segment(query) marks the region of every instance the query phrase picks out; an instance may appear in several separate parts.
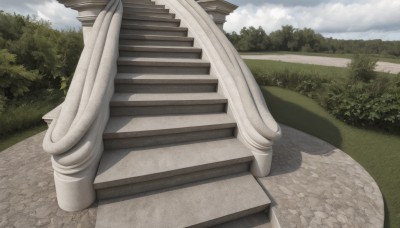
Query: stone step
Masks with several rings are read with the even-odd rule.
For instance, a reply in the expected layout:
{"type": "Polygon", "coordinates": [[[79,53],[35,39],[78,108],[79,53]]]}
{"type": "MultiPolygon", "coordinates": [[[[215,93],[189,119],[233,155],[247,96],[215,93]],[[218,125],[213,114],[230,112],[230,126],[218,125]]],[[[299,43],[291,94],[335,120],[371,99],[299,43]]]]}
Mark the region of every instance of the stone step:
{"type": "Polygon", "coordinates": [[[218,93],[214,92],[215,93],[134,93],[136,94],[128,93],[115,93],[110,103],[111,115],[114,116],[125,116],[130,115],[137,116],[181,114],[218,113],[225,112],[227,101],[227,99],[218,93]]]}
{"type": "Polygon", "coordinates": [[[179,58],[200,59],[202,56],[202,49],[198,48],[190,47],[158,46],[147,46],[125,45],[120,45],[119,50],[120,57],[137,57],[160,58],[179,58]]]}
{"type": "Polygon", "coordinates": [[[179,27],[181,22],[181,20],[180,19],[168,18],[161,18],[146,16],[131,16],[127,19],[124,18],[122,21],[122,25],[127,25],[129,26],[131,24],[143,25],[154,26],[162,26],[179,27]]]}
{"type": "Polygon", "coordinates": [[[145,35],[151,35],[168,36],[183,37],[187,37],[188,29],[183,27],[178,27],[158,26],[148,26],[133,24],[129,25],[122,25],[121,28],[121,33],[119,34],[124,34],[145,35]]]}
{"type": "Polygon", "coordinates": [[[120,37],[120,45],[129,45],[150,46],[175,46],[192,47],[194,42],[194,38],[190,37],[178,37],[172,36],[150,35],[141,35],[125,34],[121,34],[120,37]]]}
{"type": "Polygon", "coordinates": [[[121,149],[134,147],[163,145],[170,144],[187,142],[191,141],[213,139],[227,137],[232,137],[237,123],[225,113],[218,114],[179,115],[147,116],[126,116],[110,117],[109,121],[103,134],[104,145],[106,149],[121,149]]]}
{"type": "Polygon", "coordinates": [[[225,223],[214,226],[211,227],[213,228],[273,228],[273,227],[268,217],[267,213],[263,212],[262,212],[248,216],[235,220],[225,223]]]}
{"type": "Polygon", "coordinates": [[[127,12],[128,14],[131,13],[137,13],[135,12],[144,13],[170,13],[170,11],[162,6],[152,7],[149,8],[149,7],[146,8],[142,6],[143,7],[132,7],[128,5],[129,6],[124,6],[124,13],[127,12]]]}
{"type": "Polygon", "coordinates": [[[98,199],[105,199],[124,196],[171,187],[211,178],[247,171],[249,167],[249,163],[253,160],[253,155],[240,141],[234,138],[223,139],[175,145],[164,147],[154,147],[107,151],[103,155],[94,184],[98,199]]]}
{"type": "Polygon", "coordinates": [[[116,75],[115,82],[117,84],[185,84],[183,85],[190,84],[218,84],[218,79],[212,76],[208,75],[177,75],[155,74],[142,74],[124,73],[120,73],[116,75]]]}
{"type": "Polygon", "coordinates": [[[126,10],[138,9],[136,10],[151,9],[165,9],[165,6],[163,5],[156,5],[155,2],[137,2],[134,0],[129,1],[131,2],[123,3],[124,8],[124,12],[126,10]]]}
{"type": "Polygon", "coordinates": [[[97,212],[97,216],[96,227],[100,228],[107,227],[163,227],[167,228],[184,227],[207,227],[238,219],[246,216],[264,211],[269,207],[270,201],[253,176],[249,173],[243,173],[219,178],[215,178],[200,182],[181,186],[175,188],[136,195],[131,197],[119,198],[100,202],[97,212]]]}
{"type": "Polygon", "coordinates": [[[193,93],[216,92],[217,88],[218,81],[216,78],[209,75],[168,75],[162,74],[158,75],[146,74],[137,74],[121,73],[116,75],[115,82],[115,91],[125,93],[125,92],[146,93],[185,93],[189,92],[193,93]]]}
{"type": "Polygon", "coordinates": [[[133,7],[131,8],[142,7],[149,7],[154,6],[161,7],[165,8],[165,6],[161,5],[155,5],[155,2],[148,0],[122,0],[124,9],[126,8],[133,7]]]}
{"type": "Polygon", "coordinates": [[[123,15],[123,19],[130,19],[136,17],[142,17],[161,18],[166,18],[173,19],[175,18],[175,14],[163,11],[157,11],[158,9],[143,10],[145,11],[145,12],[137,10],[138,9],[132,10],[128,9],[124,9],[123,15]]]}
{"type": "Polygon", "coordinates": [[[135,73],[158,74],[186,74],[189,72],[194,75],[202,75],[210,73],[210,63],[206,61],[198,59],[167,58],[156,58],[134,57],[120,57],[118,60],[118,73],[135,73]]]}

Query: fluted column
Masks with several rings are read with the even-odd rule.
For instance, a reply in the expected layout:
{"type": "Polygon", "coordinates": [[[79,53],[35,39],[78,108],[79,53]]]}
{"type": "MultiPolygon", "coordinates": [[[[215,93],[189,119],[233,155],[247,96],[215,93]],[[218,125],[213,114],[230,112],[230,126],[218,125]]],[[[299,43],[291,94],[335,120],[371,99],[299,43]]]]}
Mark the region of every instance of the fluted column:
{"type": "Polygon", "coordinates": [[[226,16],[233,12],[238,6],[223,0],[196,0],[199,4],[210,16],[221,30],[223,30],[223,26],[226,21],[226,16]]]}
{"type": "Polygon", "coordinates": [[[67,7],[72,9],[78,11],[79,15],[77,18],[81,23],[82,24],[82,28],[84,39],[85,45],[89,39],[89,35],[93,26],[95,20],[101,11],[109,1],[110,0],[56,0],[67,7]]]}

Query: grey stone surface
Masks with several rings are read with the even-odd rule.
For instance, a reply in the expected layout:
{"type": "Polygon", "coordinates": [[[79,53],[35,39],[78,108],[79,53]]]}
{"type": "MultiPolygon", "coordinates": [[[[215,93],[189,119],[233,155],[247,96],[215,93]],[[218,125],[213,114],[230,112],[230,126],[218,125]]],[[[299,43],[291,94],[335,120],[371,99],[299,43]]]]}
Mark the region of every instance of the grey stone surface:
{"type": "MultiPolygon", "coordinates": [[[[275,146],[275,154],[271,176],[260,179],[262,184],[267,187],[270,197],[274,204],[273,209],[283,227],[374,227],[382,227],[383,221],[383,202],[380,192],[373,179],[368,175],[364,169],[343,152],[320,140],[288,127],[282,126],[284,133],[283,139],[277,142],[275,146]]],[[[0,152],[0,228],[11,227],[82,227],[87,228],[94,227],[96,216],[96,204],[86,210],[74,213],[65,212],[58,207],[56,200],[50,157],[42,151],[41,142],[45,133],[41,133],[0,152]]]]}
{"type": "Polygon", "coordinates": [[[88,209],[74,213],[65,212],[57,206],[56,193],[54,185],[53,172],[49,155],[43,152],[41,145],[45,133],[41,133],[0,152],[0,228],[11,227],[20,228],[39,227],[78,227],[87,228],[94,227],[96,216],[96,207],[95,205],[88,209]]]}
{"type": "Polygon", "coordinates": [[[249,172],[241,174],[223,177],[181,186],[174,188],[148,193],[141,194],[131,197],[123,198],[107,201],[102,201],[99,206],[97,216],[96,227],[100,228],[105,227],[169,227],[173,228],[178,227],[206,227],[245,216],[264,211],[270,203],[270,201],[253,176],[249,172]]]}
{"type": "Polygon", "coordinates": [[[273,208],[282,227],[286,228],[297,227],[327,227],[376,228],[383,227],[384,215],[384,206],[381,192],[372,177],[355,161],[345,153],[323,141],[301,132],[282,125],[283,138],[275,144],[272,169],[270,176],[259,179],[262,184],[266,188],[273,203],[273,208]]]}
{"type": "Polygon", "coordinates": [[[95,183],[95,188],[108,187],[129,183],[142,182],[162,178],[166,178],[181,174],[197,171],[229,165],[250,162],[253,158],[251,152],[236,139],[225,139],[174,145],[170,145],[163,147],[140,148],[110,151],[105,152],[100,163],[95,183]]]}

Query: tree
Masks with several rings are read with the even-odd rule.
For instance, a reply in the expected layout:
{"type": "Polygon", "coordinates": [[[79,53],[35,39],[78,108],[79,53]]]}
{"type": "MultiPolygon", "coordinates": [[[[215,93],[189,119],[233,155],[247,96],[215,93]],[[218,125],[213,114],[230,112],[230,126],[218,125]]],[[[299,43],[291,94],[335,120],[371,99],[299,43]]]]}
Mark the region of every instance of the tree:
{"type": "Polygon", "coordinates": [[[16,65],[16,56],[10,53],[5,48],[0,51],[0,87],[1,91],[0,96],[2,96],[1,100],[5,101],[3,100],[6,98],[10,99],[14,97],[22,96],[25,93],[29,91],[29,87],[33,81],[39,80],[41,77],[37,71],[30,71],[26,70],[24,66],[20,65],[16,65]]]}
{"type": "Polygon", "coordinates": [[[269,45],[269,41],[268,37],[262,27],[257,28],[251,27],[247,28],[245,27],[241,30],[240,35],[240,39],[237,45],[238,50],[243,51],[266,51],[269,45]]]}

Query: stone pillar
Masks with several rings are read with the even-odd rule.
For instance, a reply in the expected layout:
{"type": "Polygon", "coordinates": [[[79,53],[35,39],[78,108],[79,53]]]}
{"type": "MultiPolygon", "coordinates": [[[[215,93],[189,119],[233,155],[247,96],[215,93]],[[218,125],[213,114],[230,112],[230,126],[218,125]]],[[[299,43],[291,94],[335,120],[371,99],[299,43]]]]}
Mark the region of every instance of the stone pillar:
{"type": "Polygon", "coordinates": [[[89,38],[91,30],[95,20],[101,11],[109,1],[110,0],[56,0],[67,7],[75,10],[79,12],[79,16],[77,18],[82,24],[82,28],[84,39],[85,45],[89,38]]]}
{"type": "Polygon", "coordinates": [[[223,0],[196,0],[205,10],[210,16],[221,30],[223,30],[223,26],[226,21],[226,16],[233,12],[238,6],[223,0]]]}

